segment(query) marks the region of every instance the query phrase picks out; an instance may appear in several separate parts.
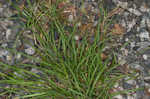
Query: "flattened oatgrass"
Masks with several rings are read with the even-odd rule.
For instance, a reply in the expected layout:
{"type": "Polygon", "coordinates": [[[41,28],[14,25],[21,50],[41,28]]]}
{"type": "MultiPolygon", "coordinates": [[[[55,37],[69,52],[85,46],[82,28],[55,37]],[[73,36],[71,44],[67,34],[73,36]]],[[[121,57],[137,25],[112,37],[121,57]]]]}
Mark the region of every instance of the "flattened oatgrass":
{"type": "Polygon", "coordinates": [[[96,32],[91,36],[88,35],[90,34],[85,32],[80,38],[76,39],[78,32],[78,26],[76,21],[72,22],[68,22],[68,20],[63,13],[65,6],[62,8],[60,8],[60,2],[62,5],[62,1],[65,5],[65,1],[59,0],[37,0],[35,4],[33,4],[28,0],[27,1],[29,7],[22,7],[16,6],[19,15],[21,20],[24,21],[26,28],[32,31],[35,44],[34,48],[36,52],[36,54],[32,56],[26,54],[22,52],[20,52],[10,49],[9,50],[16,53],[19,53],[25,57],[34,61],[34,64],[28,63],[24,63],[20,62],[13,65],[9,65],[3,62],[0,62],[0,67],[2,70],[7,69],[11,69],[12,72],[0,72],[0,84],[7,84],[11,87],[0,87],[4,90],[0,94],[2,96],[11,96],[16,95],[17,99],[110,99],[114,96],[123,93],[121,92],[114,92],[113,89],[116,84],[123,78],[130,75],[129,74],[125,74],[119,71],[116,67],[120,66],[114,53],[113,50],[104,58],[104,49],[106,44],[110,38],[107,33],[109,25],[112,22],[111,18],[107,19],[107,13],[100,4],[99,10],[100,14],[98,24],[96,28],[96,32]],[[31,68],[35,70],[40,71],[37,73],[31,71],[31,68]],[[94,36],[93,40],[92,42],[90,38],[94,36]],[[21,66],[26,67],[21,69],[21,66]],[[67,30],[66,27],[70,27],[67,30]],[[30,69],[24,69],[28,67],[30,69]]]}

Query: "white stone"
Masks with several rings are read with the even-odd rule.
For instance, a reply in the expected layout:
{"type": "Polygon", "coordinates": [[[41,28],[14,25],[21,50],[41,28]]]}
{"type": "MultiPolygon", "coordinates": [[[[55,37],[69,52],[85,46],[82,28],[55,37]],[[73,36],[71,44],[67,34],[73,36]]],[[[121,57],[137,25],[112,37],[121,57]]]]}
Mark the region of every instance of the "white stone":
{"type": "Polygon", "coordinates": [[[3,8],[0,8],[0,13],[4,12],[3,11],[3,8]]]}
{"type": "Polygon", "coordinates": [[[128,54],[128,50],[126,48],[124,51],[124,55],[127,56],[128,54]]]}
{"type": "Polygon", "coordinates": [[[141,39],[149,39],[149,32],[145,30],[146,31],[141,32],[140,35],[139,35],[141,39]]]}
{"type": "Polygon", "coordinates": [[[148,90],[149,94],[150,92],[150,87],[148,90]]]}
{"type": "MultiPolygon", "coordinates": [[[[127,12],[125,12],[122,14],[126,17],[128,17],[130,13],[126,11],[127,12]]],[[[124,19],[124,21],[125,21],[125,20],[124,19]]]]}
{"type": "Polygon", "coordinates": [[[137,83],[136,82],[135,80],[134,80],[128,80],[127,83],[132,85],[137,83]]]}
{"type": "Polygon", "coordinates": [[[124,59],[122,58],[124,57],[118,57],[119,63],[120,65],[124,65],[127,61],[124,59]]]}
{"type": "Polygon", "coordinates": [[[79,40],[81,38],[77,35],[75,35],[74,38],[75,40],[79,40]]]}
{"type": "Polygon", "coordinates": [[[6,58],[7,61],[11,61],[12,60],[12,56],[11,55],[7,55],[6,58]]]}
{"type": "Polygon", "coordinates": [[[135,9],[131,8],[128,9],[129,12],[134,14],[138,16],[142,15],[142,13],[135,9]]]}
{"type": "Polygon", "coordinates": [[[150,80],[150,76],[146,77],[144,77],[144,80],[150,80]]]}
{"type": "Polygon", "coordinates": [[[118,0],[118,6],[120,6],[125,9],[128,7],[128,2],[121,2],[118,0]]]}
{"type": "Polygon", "coordinates": [[[11,29],[7,29],[6,34],[6,39],[9,40],[9,36],[11,35],[11,29]]]}
{"type": "Polygon", "coordinates": [[[8,55],[9,52],[5,50],[0,50],[0,57],[8,55]]]}
{"type": "Polygon", "coordinates": [[[127,32],[131,31],[131,30],[134,26],[135,24],[136,26],[136,20],[134,18],[131,22],[129,21],[127,22],[128,26],[127,24],[128,29],[127,27],[127,32]]]}
{"type": "Polygon", "coordinates": [[[0,46],[5,47],[9,46],[8,45],[7,43],[4,43],[0,46]]]}
{"type": "Polygon", "coordinates": [[[35,51],[32,47],[28,47],[30,48],[25,49],[25,52],[30,55],[32,55],[36,52],[35,51]]]}
{"type": "Polygon", "coordinates": [[[32,67],[31,72],[35,73],[39,73],[39,70],[35,69],[37,68],[33,68],[32,67]]]}
{"type": "Polygon", "coordinates": [[[135,42],[131,42],[130,44],[131,48],[135,47],[135,42]]]}
{"type": "Polygon", "coordinates": [[[17,59],[20,59],[21,58],[21,54],[19,52],[16,56],[17,59]]]}
{"type": "Polygon", "coordinates": [[[125,79],[124,77],[125,80],[129,80],[130,78],[128,75],[125,79]]]}
{"type": "Polygon", "coordinates": [[[9,8],[5,8],[3,12],[3,13],[5,17],[9,17],[13,15],[12,10],[11,12],[9,8]]]}
{"type": "Polygon", "coordinates": [[[144,5],[146,4],[142,4],[140,8],[139,8],[141,12],[149,12],[150,10],[149,8],[144,5]]]}
{"type": "Polygon", "coordinates": [[[124,27],[126,27],[126,21],[125,20],[121,20],[121,25],[124,27]]]}
{"type": "Polygon", "coordinates": [[[77,23],[77,26],[80,27],[81,26],[81,22],[77,23]]]}
{"type": "Polygon", "coordinates": [[[149,87],[150,85],[149,83],[145,83],[145,87],[149,87]]]}
{"type": "Polygon", "coordinates": [[[137,32],[141,31],[140,30],[140,27],[137,27],[137,32]]]}
{"type": "Polygon", "coordinates": [[[119,85],[119,83],[116,83],[114,86],[116,89],[119,85]]]}
{"type": "Polygon", "coordinates": [[[137,63],[133,63],[128,65],[132,66],[135,70],[136,69],[142,71],[144,68],[137,63]]]}
{"type": "Polygon", "coordinates": [[[16,72],[14,72],[15,75],[19,77],[22,77],[22,75],[21,75],[16,72]]]}
{"type": "Polygon", "coordinates": [[[127,38],[125,38],[126,43],[128,41],[130,40],[127,38]]]}
{"type": "Polygon", "coordinates": [[[143,57],[144,60],[147,60],[148,58],[148,56],[144,54],[143,57]]]}
{"type": "Polygon", "coordinates": [[[146,17],[142,18],[142,19],[140,23],[140,27],[146,27],[146,17]]]}
{"type": "Polygon", "coordinates": [[[97,26],[98,22],[99,21],[95,21],[93,25],[94,27],[97,26]]]}
{"type": "Polygon", "coordinates": [[[139,9],[141,10],[139,11],[146,12],[147,12],[147,8],[146,8],[143,6],[142,5],[139,9]]]}
{"type": "Polygon", "coordinates": [[[68,21],[71,22],[73,21],[73,15],[69,15],[68,21]]]}
{"type": "Polygon", "coordinates": [[[123,96],[121,95],[116,95],[118,96],[114,96],[113,99],[123,99],[123,96]]]}
{"type": "Polygon", "coordinates": [[[127,95],[127,99],[135,99],[135,97],[133,96],[127,95]]]}

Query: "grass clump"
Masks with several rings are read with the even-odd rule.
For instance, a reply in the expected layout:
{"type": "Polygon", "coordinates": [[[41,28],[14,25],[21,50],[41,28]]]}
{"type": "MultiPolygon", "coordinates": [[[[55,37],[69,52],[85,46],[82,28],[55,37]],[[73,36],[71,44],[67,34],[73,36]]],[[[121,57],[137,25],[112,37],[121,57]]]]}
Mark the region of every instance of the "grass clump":
{"type": "Polygon", "coordinates": [[[107,14],[104,9],[100,8],[100,19],[96,31],[93,35],[94,39],[91,43],[89,34],[85,32],[81,39],[76,41],[75,37],[78,31],[77,22],[70,23],[63,17],[61,17],[64,8],[60,9],[58,6],[63,1],[57,0],[48,0],[38,1],[36,4],[36,8],[28,1],[28,8],[24,8],[20,12],[21,16],[25,22],[25,26],[33,32],[33,36],[35,41],[35,46],[33,46],[37,54],[34,56],[30,56],[24,53],[12,50],[16,53],[19,53],[25,57],[34,61],[34,64],[27,63],[23,63],[19,62],[12,66],[1,62],[1,67],[10,69],[14,72],[7,73],[1,72],[0,75],[1,79],[0,84],[8,83],[11,87],[7,88],[1,88],[5,90],[0,95],[11,95],[15,94],[19,95],[20,99],[61,99],[59,98],[66,99],[110,99],[117,94],[113,92],[114,85],[121,79],[127,76],[116,69],[118,65],[116,57],[112,50],[109,54],[105,59],[102,56],[106,44],[109,39],[106,34],[108,31],[108,25],[112,22],[108,18],[106,22],[107,14]],[[34,73],[29,69],[24,68],[33,68],[41,72],[39,73],[34,73]],[[65,28],[71,25],[72,23],[72,27],[68,29],[65,28]],[[103,26],[103,30],[99,27],[103,26]],[[26,67],[21,69],[21,66],[26,67]]]}

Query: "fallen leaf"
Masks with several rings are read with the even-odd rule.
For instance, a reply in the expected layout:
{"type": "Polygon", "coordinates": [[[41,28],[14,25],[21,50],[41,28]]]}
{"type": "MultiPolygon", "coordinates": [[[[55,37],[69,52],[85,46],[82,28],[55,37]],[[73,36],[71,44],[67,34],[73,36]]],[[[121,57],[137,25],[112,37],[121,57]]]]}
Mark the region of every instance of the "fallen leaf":
{"type": "Polygon", "coordinates": [[[125,28],[119,24],[115,24],[113,29],[112,30],[112,34],[117,35],[123,35],[125,31],[125,28]]]}
{"type": "Polygon", "coordinates": [[[145,88],[145,92],[147,96],[150,96],[150,93],[149,88],[145,88]]]}
{"type": "Polygon", "coordinates": [[[103,53],[101,53],[101,57],[103,61],[104,60],[107,58],[107,55],[103,53]]]}

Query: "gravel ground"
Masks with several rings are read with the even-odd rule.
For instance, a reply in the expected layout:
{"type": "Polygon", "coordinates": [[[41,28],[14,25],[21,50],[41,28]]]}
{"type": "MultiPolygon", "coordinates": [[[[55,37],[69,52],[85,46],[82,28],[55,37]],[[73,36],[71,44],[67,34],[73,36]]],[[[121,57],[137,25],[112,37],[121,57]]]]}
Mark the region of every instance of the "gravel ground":
{"type": "MultiPolygon", "coordinates": [[[[150,60],[149,62],[150,56],[150,49],[149,51],[150,43],[150,0],[104,0],[105,7],[110,11],[115,8],[118,7],[123,10],[115,16],[116,21],[113,27],[114,28],[120,29],[119,35],[115,36],[114,35],[115,46],[119,46],[123,45],[128,42],[127,46],[123,47],[116,53],[120,62],[122,65],[122,71],[125,72],[133,72],[130,70],[136,70],[137,79],[133,80],[125,81],[125,78],[121,83],[121,84],[116,85],[116,89],[121,90],[133,88],[139,88],[144,87],[145,89],[144,90],[140,90],[134,93],[132,93],[128,95],[119,95],[113,98],[116,99],[150,99],[150,60]]],[[[8,18],[16,16],[15,12],[10,5],[11,4],[4,0],[0,0],[0,46],[3,47],[15,48],[24,52],[30,55],[34,55],[35,53],[34,49],[25,41],[30,41],[33,45],[34,43],[32,37],[30,36],[31,32],[28,30],[24,30],[21,25],[21,22],[17,20],[11,20],[8,18]],[[18,37],[21,32],[25,38],[24,40],[18,37]]],[[[88,22],[92,22],[92,26],[96,26],[98,18],[97,19],[98,9],[97,3],[102,0],[85,0],[84,6],[82,6],[83,7],[88,10],[87,16],[82,15],[83,19],[80,24],[87,24],[88,22]]],[[[13,64],[16,62],[20,61],[25,62],[30,62],[19,54],[15,54],[1,48],[0,49],[0,61],[3,61],[9,64],[13,64]]],[[[69,0],[77,7],[81,7],[81,0],[69,0]]],[[[74,15],[70,15],[68,18],[69,21],[73,21],[74,15]]],[[[0,85],[5,87],[9,87],[11,86],[4,85],[0,85]]],[[[39,72],[33,69],[30,69],[34,72],[39,72]]],[[[110,46],[112,45],[108,45],[108,47],[110,46]]],[[[0,72],[2,72],[1,70],[0,68],[0,72]]],[[[14,1],[15,3],[15,0],[11,0],[14,1]]],[[[78,16],[78,14],[75,15],[78,16]]]]}

